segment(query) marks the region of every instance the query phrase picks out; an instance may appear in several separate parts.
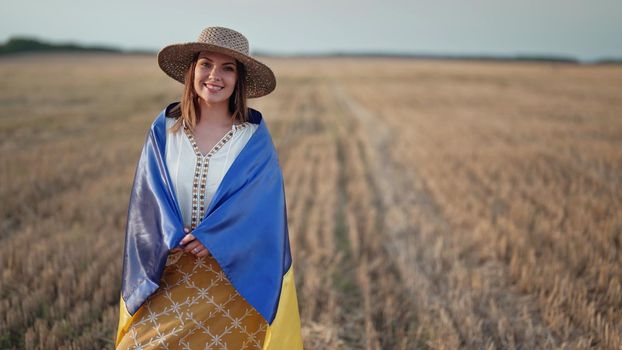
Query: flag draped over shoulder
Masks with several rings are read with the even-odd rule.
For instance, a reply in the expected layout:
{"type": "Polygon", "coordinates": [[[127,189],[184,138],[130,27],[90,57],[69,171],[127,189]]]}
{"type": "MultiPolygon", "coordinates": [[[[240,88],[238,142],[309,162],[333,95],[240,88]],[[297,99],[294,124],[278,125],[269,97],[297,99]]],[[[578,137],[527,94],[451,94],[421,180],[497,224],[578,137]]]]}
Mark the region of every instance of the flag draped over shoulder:
{"type": "MultiPolygon", "coordinates": [[[[258,125],[257,129],[229,168],[207,208],[205,216],[192,233],[212,254],[236,289],[262,316],[269,323],[263,349],[302,349],[299,314],[289,242],[283,177],[273,142],[260,112],[249,107],[250,122],[258,125]]],[[[123,262],[120,314],[116,341],[116,345],[127,331],[132,317],[149,296],[158,289],[169,252],[185,236],[182,217],[165,161],[166,125],[166,113],[177,103],[171,103],[154,120],[145,141],[136,170],[128,211],[123,262]]]]}

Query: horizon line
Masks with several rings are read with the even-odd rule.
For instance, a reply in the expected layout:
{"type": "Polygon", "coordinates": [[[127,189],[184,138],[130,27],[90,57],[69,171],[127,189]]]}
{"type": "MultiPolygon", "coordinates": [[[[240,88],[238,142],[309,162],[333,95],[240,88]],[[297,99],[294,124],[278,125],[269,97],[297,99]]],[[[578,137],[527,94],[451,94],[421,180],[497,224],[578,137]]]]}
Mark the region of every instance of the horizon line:
{"type": "MultiPolygon", "coordinates": [[[[391,58],[461,59],[472,60],[497,60],[534,61],[587,64],[612,63],[622,63],[622,57],[602,56],[590,59],[581,59],[569,54],[539,53],[524,53],[504,54],[479,52],[481,53],[451,53],[391,50],[382,49],[378,50],[373,49],[355,50],[317,50],[305,52],[301,51],[253,49],[249,52],[253,56],[284,58],[341,57],[368,57],[391,58]]],[[[118,45],[90,45],[81,43],[76,40],[52,41],[32,35],[13,35],[0,45],[0,54],[35,53],[58,51],[80,51],[94,51],[127,54],[157,54],[158,49],[148,48],[124,48],[118,45]],[[29,41],[40,45],[46,49],[8,51],[4,50],[7,46],[16,41],[27,42],[29,41]]]]}

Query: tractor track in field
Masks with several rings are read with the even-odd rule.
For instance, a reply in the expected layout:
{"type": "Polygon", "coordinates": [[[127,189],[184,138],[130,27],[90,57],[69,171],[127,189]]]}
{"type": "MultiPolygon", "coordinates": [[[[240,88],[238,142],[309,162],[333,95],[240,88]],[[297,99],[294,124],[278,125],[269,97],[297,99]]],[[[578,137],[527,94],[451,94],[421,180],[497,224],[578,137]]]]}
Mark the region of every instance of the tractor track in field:
{"type": "MultiPolygon", "coordinates": [[[[544,329],[539,318],[532,312],[536,309],[534,301],[500,287],[483,297],[455,289],[456,284],[443,271],[442,249],[444,244],[451,244],[452,226],[444,217],[443,211],[426,188],[424,179],[418,179],[416,166],[406,169],[394,160],[401,155],[392,152],[393,130],[380,116],[376,115],[350,96],[342,85],[333,83],[335,98],[344,114],[349,116],[348,123],[360,125],[360,135],[358,139],[361,157],[365,160],[366,177],[381,219],[376,228],[384,243],[382,250],[370,254],[380,254],[386,260],[387,270],[399,271],[397,281],[411,298],[408,302],[415,309],[419,324],[432,321],[440,326],[441,332],[450,337],[444,346],[470,347],[475,346],[499,348],[503,347],[522,348],[530,343],[526,338],[528,334],[517,334],[518,339],[506,339],[499,325],[514,322],[524,307],[532,311],[531,319],[536,329],[544,329]],[[414,221],[408,219],[413,208],[436,230],[436,234],[424,233],[422,228],[414,221]],[[486,339],[486,342],[473,342],[473,329],[465,327],[465,318],[476,319],[478,339],[486,339]],[[495,302],[494,315],[490,314],[482,304],[488,302],[491,297],[495,302]],[[467,307],[456,302],[456,293],[462,293],[467,307]],[[393,221],[395,216],[388,215],[389,211],[397,211],[402,221],[393,221]]],[[[491,283],[505,287],[504,267],[499,261],[488,261],[486,266],[477,267],[488,279],[500,279],[491,283]]],[[[551,335],[542,331],[539,343],[552,343],[551,335]]],[[[420,346],[425,346],[426,338],[425,334],[419,336],[420,346]]],[[[457,259],[452,263],[459,264],[457,259]]]]}

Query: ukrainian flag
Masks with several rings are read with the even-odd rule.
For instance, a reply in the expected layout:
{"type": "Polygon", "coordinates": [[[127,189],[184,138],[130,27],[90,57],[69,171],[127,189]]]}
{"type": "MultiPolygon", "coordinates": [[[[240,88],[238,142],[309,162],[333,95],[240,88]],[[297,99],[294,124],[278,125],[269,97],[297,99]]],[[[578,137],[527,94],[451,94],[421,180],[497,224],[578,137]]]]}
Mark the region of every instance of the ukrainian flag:
{"type": "MultiPolygon", "coordinates": [[[[264,349],[303,349],[299,314],[288,232],[284,184],[276,150],[261,113],[249,107],[250,122],[259,126],[226,173],[207,209],[205,217],[192,233],[212,254],[238,292],[259,312],[269,325],[264,342],[264,349]]],[[[146,138],[136,170],[128,211],[124,252],[123,275],[116,345],[128,330],[132,316],[157,288],[170,250],[179,244],[184,235],[182,218],[165,161],[166,119],[177,102],[168,105],[155,119],[146,138]]]]}

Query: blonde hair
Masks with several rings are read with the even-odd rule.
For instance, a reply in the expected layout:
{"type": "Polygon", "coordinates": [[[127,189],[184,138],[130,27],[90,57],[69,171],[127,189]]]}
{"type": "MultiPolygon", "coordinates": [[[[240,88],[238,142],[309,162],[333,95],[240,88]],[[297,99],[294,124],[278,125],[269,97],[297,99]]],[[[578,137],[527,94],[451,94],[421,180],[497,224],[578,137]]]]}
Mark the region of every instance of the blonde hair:
{"type": "MultiPolygon", "coordinates": [[[[199,97],[194,88],[194,73],[200,52],[196,52],[193,59],[185,75],[184,84],[184,88],[181,100],[178,104],[171,109],[170,114],[174,115],[180,112],[180,116],[175,123],[170,129],[171,132],[176,132],[181,128],[184,122],[192,132],[200,118],[200,110],[199,97]]],[[[236,59],[237,81],[233,92],[229,99],[228,108],[233,120],[237,120],[241,123],[249,121],[247,103],[246,66],[236,59]]]]}

